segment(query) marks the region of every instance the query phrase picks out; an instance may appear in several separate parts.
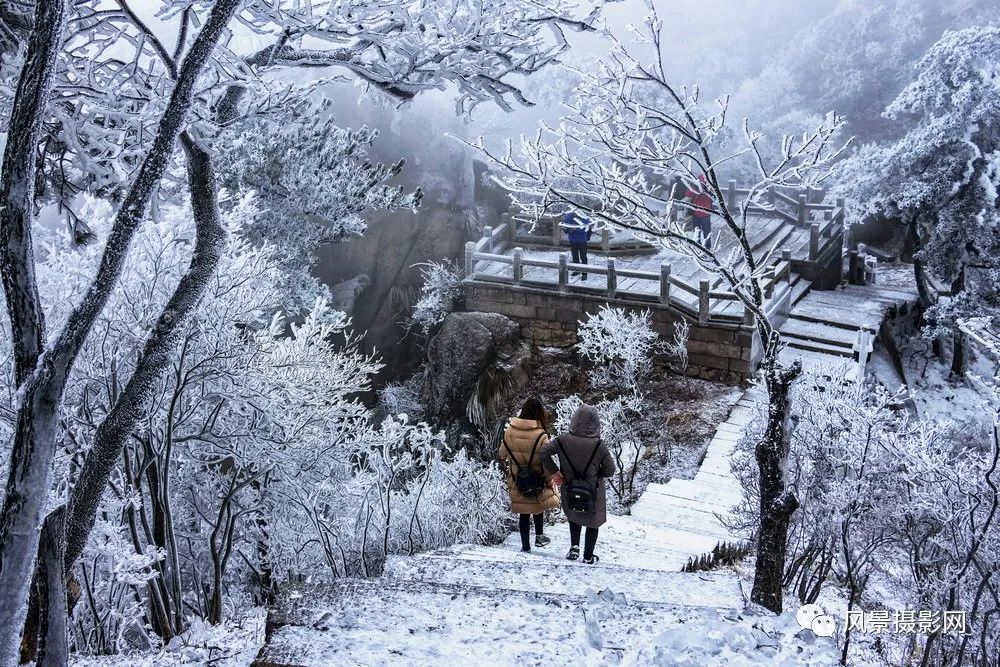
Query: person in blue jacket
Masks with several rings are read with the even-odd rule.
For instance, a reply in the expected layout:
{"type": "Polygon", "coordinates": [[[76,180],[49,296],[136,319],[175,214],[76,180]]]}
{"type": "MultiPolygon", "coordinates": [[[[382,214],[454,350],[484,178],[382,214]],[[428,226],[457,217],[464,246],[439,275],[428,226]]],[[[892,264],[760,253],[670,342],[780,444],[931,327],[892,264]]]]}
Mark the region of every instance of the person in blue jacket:
{"type": "MultiPolygon", "coordinates": [[[[569,241],[572,255],[572,263],[588,265],[587,245],[592,235],[592,225],[589,219],[583,217],[573,212],[569,212],[564,216],[563,227],[569,241]]],[[[584,272],[582,278],[583,282],[587,280],[588,274],[584,272]]]]}

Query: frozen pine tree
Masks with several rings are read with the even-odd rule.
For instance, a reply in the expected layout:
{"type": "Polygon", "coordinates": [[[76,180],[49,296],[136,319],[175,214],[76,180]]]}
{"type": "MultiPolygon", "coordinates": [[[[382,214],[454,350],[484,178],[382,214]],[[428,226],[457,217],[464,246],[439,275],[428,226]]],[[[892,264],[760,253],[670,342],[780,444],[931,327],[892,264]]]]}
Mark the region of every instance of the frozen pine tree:
{"type": "Polygon", "coordinates": [[[413,306],[409,325],[428,338],[456,307],[461,296],[461,273],[455,263],[448,261],[430,261],[420,266],[421,275],[423,280],[419,297],[413,306]]]}
{"type": "Polygon", "coordinates": [[[1000,303],[1000,264],[1000,236],[996,233],[1000,223],[1000,91],[995,83],[1000,75],[1000,28],[980,27],[946,33],[918,63],[916,77],[885,110],[885,117],[910,127],[903,136],[890,144],[865,146],[841,167],[840,181],[845,191],[862,204],[861,215],[882,215],[896,223],[913,245],[916,283],[927,311],[924,318],[932,324],[931,334],[949,333],[954,337],[953,373],[962,374],[966,356],[957,322],[970,317],[993,314],[1000,303]]]}

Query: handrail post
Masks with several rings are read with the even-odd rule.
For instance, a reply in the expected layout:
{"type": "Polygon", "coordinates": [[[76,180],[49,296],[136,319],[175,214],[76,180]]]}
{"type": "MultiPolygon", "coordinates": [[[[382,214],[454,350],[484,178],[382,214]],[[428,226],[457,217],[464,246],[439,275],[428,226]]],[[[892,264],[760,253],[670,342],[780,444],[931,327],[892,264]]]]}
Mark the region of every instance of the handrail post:
{"type": "Polygon", "coordinates": [[[670,286],[671,264],[667,262],[662,262],[660,269],[660,292],[659,299],[661,304],[668,304],[670,300],[670,286]]]}
{"type": "Polygon", "coordinates": [[[494,251],[492,241],[492,230],[488,225],[483,231],[483,238],[486,242],[485,247],[486,252],[491,253],[494,251]]]}
{"type": "Polygon", "coordinates": [[[515,285],[520,285],[523,278],[523,266],[522,262],[523,256],[523,249],[519,247],[513,248],[513,280],[515,285]]]}
{"type": "Polygon", "coordinates": [[[805,227],[808,219],[807,195],[803,194],[798,194],[798,226],[805,227]]]}
{"type": "Polygon", "coordinates": [[[474,277],[475,269],[474,261],[473,257],[474,257],[476,243],[471,241],[465,243],[465,275],[468,277],[474,277]]]}
{"type": "Polygon", "coordinates": [[[552,246],[558,247],[561,239],[561,235],[560,218],[557,216],[552,219],[552,246]]]}
{"type": "Polygon", "coordinates": [[[809,246],[809,253],[808,258],[811,262],[817,258],[819,250],[819,223],[813,223],[810,225],[809,246]]]}
{"type": "Polygon", "coordinates": [[[603,253],[607,254],[610,249],[610,230],[606,224],[602,229],[601,244],[601,248],[603,253]]]}
{"type": "Polygon", "coordinates": [[[771,299],[774,293],[775,285],[777,281],[777,267],[772,264],[768,277],[769,279],[765,289],[764,294],[766,299],[771,299]]]}
{"type": "Polygon", "coordinates": [[[699,284],[699,314],[698,316],[699,322],[706,322],[709,317],[709,294],[710,282],[707,280],[701,280],[699,284]]]}
{"type": "Polygon", "coordinates": [[[617,292],[617,279],[615,259],[609,257],[607,260],[607,295],[611,298],[615,297],[617,292]]]}
{"type": "Polygon", "coordinates": [[[786,277],[787,281],[790,285],[792,278],[791,276],[792,272],[791,266],[792,258],[792,254],[791,250],[787,248],[783,248],[781,252],[781,262],[787,263],[786,272],[787,270],[786,277]]]}
{"type": "Polygon", "coordinates": [[[568,253],[560,253],[558,261],[558,287],[560,292],[564,292],[567,291],[569,278],[568,265],[569,257],[568,253]]]}
{"type": "Polygon", "coordinates": [[[505,213],[502,219],[506,223],[508,238],[511,243],[516,242],[517,232],[517,224],[513,216],[509,213],[505,213]]]}
{"type": "Polygon", "coordinates": [[[857,246],[856,271],[855,284],[859,285],[863,285],[867,284],[866,265],[866,257],[867,253],[866,244],[862,243],[858,243],[857,246]]]}
{"type": "Polygon", "coordinates": [[[730,211],[734,211],[736,208],[736,196],[737,198],[736,190],[737,188],[735,180],[731,179],[728,182],[728,187],[726,201],[727,206],[730,211]]]}

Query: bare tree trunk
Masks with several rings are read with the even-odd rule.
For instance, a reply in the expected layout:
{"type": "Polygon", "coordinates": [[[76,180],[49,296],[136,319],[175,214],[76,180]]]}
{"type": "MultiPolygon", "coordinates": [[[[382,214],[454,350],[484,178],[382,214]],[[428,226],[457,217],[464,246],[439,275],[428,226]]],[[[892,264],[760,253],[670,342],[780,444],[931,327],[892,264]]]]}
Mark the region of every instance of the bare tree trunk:
{"type": "Polygon", "coordinates": [[[60,384],[44,381],[52,376],[51,359],[38,369],[44,344],[44,320],[34,269],[31,224],[36,184],[36,152],[66,20],[64,0],[38,0],[24,63],[17,85],[0,176],[0,270],[12,332],[15,382],[20,394],[4,503],[0,515],[0,666],[16,665],[19,654],[18,634],[26,611],[26,596],[36,555],[38,524],[48,490],[60,384]]]}
{"type": "Polygon", "coordinates": [[[757,557],[751,600],[778,614],[782,612],[783,596],[782,582],[784,570],[788,531],[791,515],[798,506],[797,497],[785,487],[784,468],[788,445],[789,389],[801,371],[801,364],[797,362],[790,367],[782,367],[777,363],[776,352],[769,351],[762,364],[769,397],[768,416],[764,434],[754,450],[759,471],[760,523],[758,534],[757,557]]]}
{"type": "Polygon", "coordinates": [[[88,453],[70,497],[67,525],[66,572],[71,570],[86,543],[94,524],[98,507],[112,470],[119,459],[127,439],[144,413],[145,407],[171,362],[174,349],[186,323],[195,310],[220,262],[226,234],[218,215],[216,178],[211,156],[185,133],[181,139],[188,161],[188,177],[196,229],[196,242],[189,266],[159,317],[133,373],[115,404],[97,430],[92,448],[88,453]]]}
{"type": "MultiPolygon", "coordinates": [[[[56,441],[56,420],[66,380],[82,344],[107,301],[121,273],[131,243],[146,210],[153,191],[165,171],[193,98],[197,78],[241,0],[219,0],[185,58],[153,144],[116,215],[97,274],[78,307],[73,310],[61,335],[43,355],[37,351],[42,337],[41,309],[34,284],[33,261],[28,223],[34,191],[34,151],[51,83],[51,73],[63,26],[63,6],[59,0],[41,0],[26,64],[20,80],[11,123],[13,144],[6,147],[1,203],[14,204],[3,206],[2,241],[0,263],[15,340],[17,378],[22,397],[18,410],[6,495],[0,519],[0,667],[17,664],[18,637],[24,626],[26,611],[25,599],[38,546],[41,513],[49,491],[56,441]],[[23,156],[17,151],[20,145],[30,147],[23,156]]],[[[71,534],[79,541],[79,527],[71,534]]]]}
{"type": "Polygon", "coordinates": [[[67,601],[66,578],[63,571],[66,508],[64,504],[48,515],[44,523],[40,542],[39,613],[42,625],[38,647],[38,657],[37,664],[41,667],[57,667],[68,664],[67,601]]]}
{"type": "Polygon", "coordinates": [[[955,327],[952,334],[952,356],[950,373],[952,377],[959,378],[965,375],[967,368],[967,342],[964,333],[957,327],[955,327]]]}
{"type": "MultiPolygon", "coordinates": [[[[953,378],[959,378],[965,375],[967,368],[966,342],[964,334],[956,324],[952,328],[952,356],[950,373],[953,378]]],[[[951,294],[956,295],[965,290],[965,268],[963,265],[951,286],[951,294]]]]}

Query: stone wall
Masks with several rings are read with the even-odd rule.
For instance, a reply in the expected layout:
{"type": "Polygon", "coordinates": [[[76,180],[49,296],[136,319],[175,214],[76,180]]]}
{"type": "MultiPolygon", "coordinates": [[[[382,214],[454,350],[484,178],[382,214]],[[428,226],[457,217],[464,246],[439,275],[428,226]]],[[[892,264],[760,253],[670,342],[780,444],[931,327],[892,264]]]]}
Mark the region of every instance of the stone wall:
{"type": "MultiPolygon", "coordinates": [[[[518,322],[523,340],[537,346],[570,347],[576,343],[578,322],[587,314],[595,312],[609,302],[599,295],[565,294],[522,286],[501,285],[493,286],[466,280],[465,285],[465,308],[469,311],[493,312],[502,314],[518,322]]],[[[688,346],[689,374],[707,379],[735,384],[743,382],[751,375],[762,354],[758,338],[752,328],[733,324],[701,324],[689,318],[690,329],[688,346]]],[[[616,299],[613,305],[627,309],[651,311],[654,329],[665,339],[672,339],[676,320],[682,316],[675,311],[647,304],[616,299]]]]}

